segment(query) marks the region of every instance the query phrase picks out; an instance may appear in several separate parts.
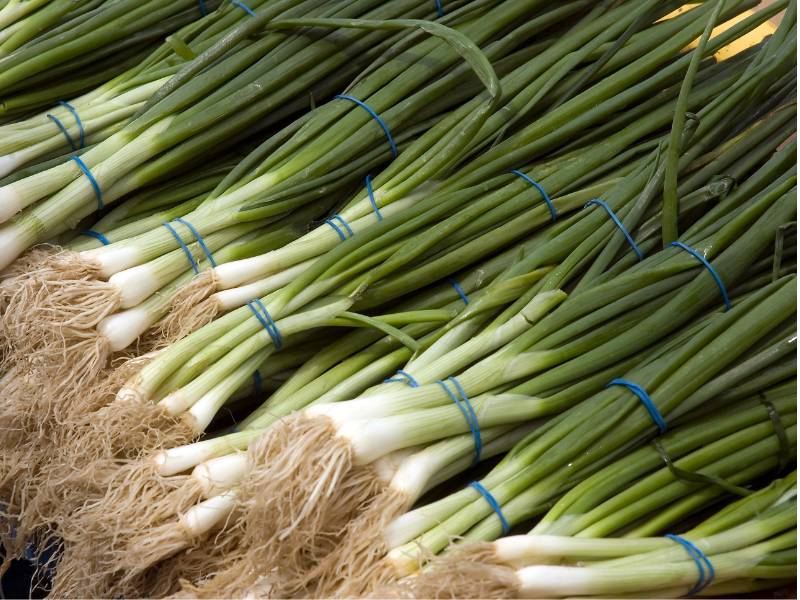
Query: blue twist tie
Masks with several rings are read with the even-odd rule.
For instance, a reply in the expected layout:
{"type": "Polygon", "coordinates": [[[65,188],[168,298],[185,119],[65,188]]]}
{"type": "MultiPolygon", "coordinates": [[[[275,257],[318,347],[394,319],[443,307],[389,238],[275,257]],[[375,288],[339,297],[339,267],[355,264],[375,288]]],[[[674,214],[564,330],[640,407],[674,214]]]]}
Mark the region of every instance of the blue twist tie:
{"type": "Polygon", "coordinates": [[[642,387],[628,380],[620,378],[615,378],[605,387],[618,386],[622,386],[627,388],[637,396],[648,412],[652,420],[657,426],[662,434],[667,430],[668,426],[660,412],[647,393],[642,387]]]}
{"type": "Polygon", "coordinates": [[[466,306],[469,304],[469,300],[466,294],[458,281],[454,278],[450,278],[449,280],[451,284],[460,297],[466,306]]]}
{"type": "Polygon", "coordinates": [[[79,131],[79,145],[76,145],[65,125],[55,116],[49,113],[45,116],[56,124],[69,143],[71,150],[75,151],[85,146],[85,131],[81,120],[75,108],[67,102],[63,101],[59,101],[58,104],[63,106],[73,114],[79,131]]]}
{"type": "Polygon", "coordinates": [[[85,145],[85,132],[83,124],[76,109],[69,103],[65,101],[58,101],[58,104],[66,108],[73,116],[75,120],[79,130],[79,148],[83,148],[85,145]]]}
{"type": "Polygon", "coordinates": [[[403,370],[399,370],[395,373],[401,377],[394,377],[384,380],[384,383],[389,382],[396,382],[407,383],[410,387],[415,388],[419,387],[419,384],[412,375],[403,370]]]}
{"type": "Polygon", "coordinates": [[[524,180],[539,191],[548,207],[551,214],[552,221],[555,222],[557,218],[557,212],[549,196],[542,185],[537,182],[526,174],[519,170],[512,170],[511,172],[524,180]]]}
{"type": "Polygon", "coordinates": [[[334,98],[348,100],[356,104],[366,110],[370,115],[379,125],[382,129],[387,139],[391,149],[392,154],[395,159],[398,155],[398,150],[395,142],[387,125],[374,110],[362,101],[352,96],[340,94],[335,96],[334,98]]]}
{"type": "Polygon", "coordinates": [[[478,481],[474,481],[469,484],[470,486],[480,493],[501,521],[503,535],[507,535],[510,531],[510,526],[507,520],[503,514],[500,505],[491,493],[478,481]]]}
{"type": "Polygon", "coordinates": [[[247,303],[248,306],[272,339],[274,345],[277,351],[282,348],[282,337],[275,322],[272,318],[269,312],[260,299],[255,299],[247,303]]]}
{"type": "Polygon", "coordinates": [[[230,0],[232,4],[240,8],[246,12],[251,16],[256,16],[255,11],[246,4],[240,0],[230,0]]]}
{"type": "Polygon", "coordinates": [[[668,533],[665,537],[683,546],[698,568],[699,574],[698,580],[688,593],[689,596],[695,595],[712,583],[715,577],[715,570],[710,560],[699,548],[699,547],[690,541],[680,536],[668,533]]]}
{"type": "Polygon", "coordinates": [[[641,251],[624,225],[619,219],[615,213],[607,203],[600,199],[593,199],[585,204],[584,208],[594,204],[603,207],[609,215],[614,223],[618,227],[625,237],[628,243],[634,251],[640,261],[644,259],[644,255],[641,251]]]}
{"type": "Polygon", "coordinates": [[[453,393],[443,380],[438,380],[436,383],[440,385],[459,409],[464,417],[473,435],[475,451],[472,465],[479,463],[482,450],[482,441],[477,414],[475,412],[465,391],[455,377],[448,377],[448,381],[452,382],[458,392],[460,398],[453,393]]]}
{"type": "Polygon", "coordinates": [[[174,221],[182,224],[190,230],[207,258],[212,266],[216,268],[217,264],[210,250],[207,246],[200,234],[192,224],[182,218],[176,218],[174,221]]]}
{"type": "Polygon", "coordinates": [[[190,263],[196,275],[200,272],[199,266],[190,249],[170,223],[164,222],[162,224],[173,236],[179,244],[190,263]]]}
{"type": "Polygon", "coordinates": [[[100,232],[93,230],[89,230],[82,232],[82,236],[83,235],[94,238],[100,241],[104,245],[109,245],[110,241],[106,237],[105,235],[100,232]]]}
{"type": "Polygon", "coordinates": [[[367,190],[369,199],[378,221],[382,221],[383,217],[375,200],[373,191],[371,175],[367,175],[365,179],[366,188],[367,190]]]}
{"type": "Polygon", "coordinates": [[[205,0],[198,0],[199,9],[201,13],[201,15],[205,17],[208,13],[206,5],[205,0]]]}
{"type": "Polygon", "coordinates": [[[670,244],[671,246],[675,246],[682,249],[690,254],[703,264],[703,266],[708,270],[719,289],[725,306],[727,311],[731,309],[731,305],[727,291],[724,283],[719,275],[709,261],[699,252],[695,249],[679,241],[675,241],[670,244]]]}
{"type": "Polygon", "coordinates": [[[253,379],[255,391],[257,393],[262,393],[262,387],[263,381],[259,371],[257,369],[253,374],[253,379]]]}
{"type": "Polygon", "coordinates": [[[330,219],[326,219],[325,223],[329,225],[338,235],[343,242],[349,237],[353,237],[354,233],[352,229],[345,219],[338,214],[334,214],[330,219]],[[341,227],[334,221],[338,221],[341,227]],[[349,236],[345,234],[346,230],[349,236]]]}
{"type": "Polygon", "coordinates": [[[435,0],[435,4],[438,16],[442,17],[445,15],[441,0],[435,0]]]}
{"type": "Polygon", "coordinates": [[[72,151],[76,151],[77,148],[69,133],[67,129],[59,119],[55,116],[49,113],[45,116],[53,121],[60,130],[68,142],[72,151]]]}
{"type": "Polygon", "coordinates": [[[71,160],[75,161],[84,174],[89,180],[92,186],[97,199],[98,206],[98,210],[102,210],[104,208],[103,195],[98,183],[89,169],[82,159],[78,156],[72,156],[71,160]]]}

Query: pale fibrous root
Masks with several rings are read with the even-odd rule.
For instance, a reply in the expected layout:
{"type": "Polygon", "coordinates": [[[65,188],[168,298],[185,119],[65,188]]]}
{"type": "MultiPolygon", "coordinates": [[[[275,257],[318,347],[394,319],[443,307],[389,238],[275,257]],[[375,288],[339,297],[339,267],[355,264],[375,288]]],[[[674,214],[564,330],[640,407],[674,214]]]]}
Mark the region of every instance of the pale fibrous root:
{"type": "Polygon", "coordinates": [[[235,565],[208,581],[199,593],[205,596],[246,596],[261,588],[269,588],[273,598],[305,593],[310,574],[342,541],[349,525],[386,487],[370,466],[354,466],[352,449],[346,440],[337,436],[336,428],[327,417],[308,417],[299,413],[279,422],[258,439],[249,449],[250,468],[238,491],[241,505],[234,523],[242,532],[242,542],[235,565]]]}
{"type": "Polygon", "coordinates": [[[491,545],[486,543],[468,543],[456,545],[442,555],[430,558],[428,565],[417,573],[386,585],[378,586],[371,591],[370,596],[378,598],[395,598],[470,599],[475,598],[498,599],[515,598],[519,597],[519,584],[514,569],[498,561],[491,545]]]}
{"type": "Polygon", "coordinates": [[[306,588],[313,597],[322,598],[338,597],[343,598],[361,597],[380,586],[394,579],[394,572],[385,568],[384,558],[388,550],[385,543],[384,532],[388,523],[410,508],[412,501],[408,495],[388,486],[385,491],[377,496],[359,515],[348,523],[341,541],[307,576],[306,588]]]}
{"type": "Polygon", "coordinates": [[[108,365],[110,350],[108,342],[98,334],[95,328],[100,321],[115,310],[119,303],[119,292],[113,285],[99,279],[99,267],[93,262],[83,258],[78,253],[47,247],[39,247],[29,252],[8,269],[0,287],[4,309],[2,314],[3,362],[6,369],[15,369],[26,378],[27,393],[20,412],[29,411],[39,423],[62,422],[74,414],[84,414],[83,401],[108,365]]]}
{"type": "MultiPolygon", "coordinates": [[[[179,589],[178,576],[171,583],[148,576],[151,569],[163,569],[162,562],[171,561],[192,547],[193,541],[177,517],[203,498],[200,486],[189,476],[159,476],[152,461],[133,461],[121,465],[105,480],[105,493],[97,495],[75,510],[58,527],[64,546],[54,583],[52,594],[58,597],[117,597],[166,595],[179,589]]],[[[172,566],[182,577],[193,576],[208,563],[199,553],[193,556],[182,570],[172,566]]]]}
{"type": "Polygon", "coordinates": [[[208,297],[216,290],[217,280],[214,270],[207,270],[195,277],[188,283],[179,289],[171,301],[169,311],[145,333],[139,341],[139,348],[143,351],[151,351],[161,349],[190,334],[213,320],[220,312],[219,303],[214,299],[208,297]]]}

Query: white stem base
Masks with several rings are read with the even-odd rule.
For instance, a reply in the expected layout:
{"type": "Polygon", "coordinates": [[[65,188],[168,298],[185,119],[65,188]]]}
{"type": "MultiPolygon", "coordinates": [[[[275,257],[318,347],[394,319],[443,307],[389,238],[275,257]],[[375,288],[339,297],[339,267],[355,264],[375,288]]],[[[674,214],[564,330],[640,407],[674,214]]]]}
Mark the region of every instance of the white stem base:
{"type": "Polygon", "coordinates": [[[206,497],[221,493],[232,488],[242,481],[247,471],[248,462],[246,453],[242,452],[213,459],[199,465],[194,469],[191,476],[200,486],[206,497]]]}
{"type": "Polygon", "coordinates": [[[191,537],[197,537],[202,536],[223,523],[236,506],[237,495],[235,491],[230,490],[220,495],[215,496],[192,507],[179,519],[191,537]]]}
{"type": "Polygon", "coordinates": [[[98,332],[108,340],[112,351],[119,351],[128,347],[153,324],[152,319],[147,311],[142,308],[138,307],[115,313],[103,319],[97,326],[98,332]]]}

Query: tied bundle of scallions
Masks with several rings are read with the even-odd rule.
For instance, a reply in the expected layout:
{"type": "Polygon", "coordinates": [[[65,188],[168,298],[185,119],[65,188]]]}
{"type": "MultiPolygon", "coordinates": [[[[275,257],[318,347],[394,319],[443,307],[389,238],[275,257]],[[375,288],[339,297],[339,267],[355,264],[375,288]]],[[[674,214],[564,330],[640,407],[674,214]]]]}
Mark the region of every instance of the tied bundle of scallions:
{"type": "MultiPolygon", "coordinates": [[[[103,61],[115,48],[102,40],[116,26],[130,55],[115,77],[61,109],[88,119],[60,132],[42,127],[69,118],[53,111],[1,126],[9,135],[0,192],[0,257],[7,268],[0,283],[0,379],[2,541],[8,557],[37,556],[55,596],[338,597],[517,597],[723,593],[782,584],[794,567],[794,480],[796,333],[795,3],[786,0],[752,13],[750,1],[717,0],[677,11],[681,3],[514,0],[293,0],[176,4],[162,30],[182,28],[155,50],[130,32],[148,24],[118,12],[127,0],[71,6],[54,2],[0,0],[0,17],[11,15],[21,51],[59,36],[30,30],[36,23],[73,22],[87,60],[103,61]],[[716,54],[787,9],[774,34],[735,54],[716,54]]],[[[22,60],[24,70],[62,67],[22,60]]]]}

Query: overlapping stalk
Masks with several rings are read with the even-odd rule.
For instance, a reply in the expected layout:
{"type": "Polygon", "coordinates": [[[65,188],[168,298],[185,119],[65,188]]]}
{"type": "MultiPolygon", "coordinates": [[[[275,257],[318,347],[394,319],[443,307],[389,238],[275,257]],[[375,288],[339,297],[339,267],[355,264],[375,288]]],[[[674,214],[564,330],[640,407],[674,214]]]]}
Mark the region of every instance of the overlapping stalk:
{"type": "MultiPolygon", "coordinates": [[[[529,535],[507,537],[490,544],[471,544],[453,551],[451,556],[434,561],[434,566],[419,576],[399,583],[395,592],[416,597],[551,597],[624,593],[637,596],[655,594],[661,597],[681,597],[703,580],[705,564],[699,567],[692,558],[691,550],[680,544],[686,539],[702,552],[715,571],[703,588],[707,594],[724,595],[727,590],[758,590],[785,585],[792,576],[794,553],[791,530],[797,525],[791,514],[796,507],[796,471],[747,496],[732,502],[694,527],[680,533],[680,538],[594,535],[572,537],[533,531],[529,535]],[[615,569],[629,569],[627,575],[615,569]]],[[[670,531],[668,520],[656,531],[670,531]]]]}
{"type": "MultiPolygon", "coordinates": [[[[435,24],[436,7],[413,2],[281,0],[229,21],[234,5],[218,11],[197,34],[205,46],[143,104],[128,125],[86,153],[112,201],[129,197],[94,226],[111,244],[65,235],[74,252],[28,257],[11,269],[37,268],[26,285],[4,288],[4,363],[15,366],[2,380],[4,393],[16,402],[39,375],[65,373],[42,400],[53,420],[22,403],[9,403],[0,416],[14,430],[0,492],[20,536],[3,539],[13,556],[32,540],[42,552],[54,541],[61,546],[53,591],[56,595],[165,595],[182,587],[194,595],[351,596],[373,592],[450,546],[453,535],[484,541],[544,513],[532,536],[609,536],[631,526],[631,536],[647,536],[675,526],[702,506],[770,471],[794,434],[791,378],[794,368],[794,249],[786,228],[796,212],[792,97],[794,29],[787,18],[773,39],[719,64],[701,60],[783,8],[781,3],[703,41],[695,53],[681,50],[703,31],[745,9],[746,2],[707,3],[655,25],[673,6],[652,2],[615,4],[465,1],[451,4],[435,24]],[[232,168],[225,158],[200,177],[187,172],[183,183],[158,185],[227,131],[245,131],[264,113],[277,120],[308,107],[307,90],[341,91],[342,82],[369,64],[348,91],[377,110],[383,121],[342,99],[321,105],[273,135],[232,168]],[[508,453],[481,483],[413,510],[424,494],[485,458],[508,453]],[[659,439],[660,454],[647,445],[655,425],[631,390],[605,385],[622,375],[643,386],[674,431],[659,439]],[[710,263],[672,246],[661,249],[661,222],[676,222],[681,240],[710,263]],[[57,341],[40,344],[21,311],[31,297],[31,315],[59,314],[40,327],[57,341]],[[400,154],[355,197],[351,190],[387,161],[389,145],[380,124],[388,126],[400,154]],[[342,41],[361,53],[349,72],[328,49],[342,41]],[[705,487],[677,477],[675,467],[706,472],[705,487]],[[180,215],[193,224],[174,235],[158,223],[180,215]],[[674,202],[662,211],[662,190],[678,175],[674,202]],[[762,392],[774,401],[771,414],[751,403],[762,392]],[[35,465],[20,487],[11,476],[24,464],[35,465]],[[247,394],[275,390],[256,410],[247,394]],[[302,236],[309,220],[336,216],[302,236]],[[84,558],[98,544],[106,551],[88,564],[84,558]],[[244,420],[227,431],[225,412],[244,420]],[[105,366],[112,350],[126,361],[105,366]]],[[[0,192],[32,201],[23,215],[58,204],[74,221],[92,211],[87,181],[45,164],[7,179],[0,192]]],[[[515,565],[489,569],[499,593],[559,594],[547,570],[514,572],[515,565]]],[[[643,582],[608,587],[617,566],[599,563],[573,571],[587,585],[564,593],[635,592],[643,582]]],[[[679,596],[691,582],[688,555],[670,556],[672,570],[653,571],[654,588],[679,596]]],[[[728,556],[712,546],[733,588],[760,571],[736,570],[734,561],[764,549],[749,537],[728,556]]],[[[778,535],[772,562],[790,562],[778,535]]],[[[483,548],[466,566],[483,574],[483,548]]],[[[18,239],[24,217],[4,229],[18,239]]]]}

